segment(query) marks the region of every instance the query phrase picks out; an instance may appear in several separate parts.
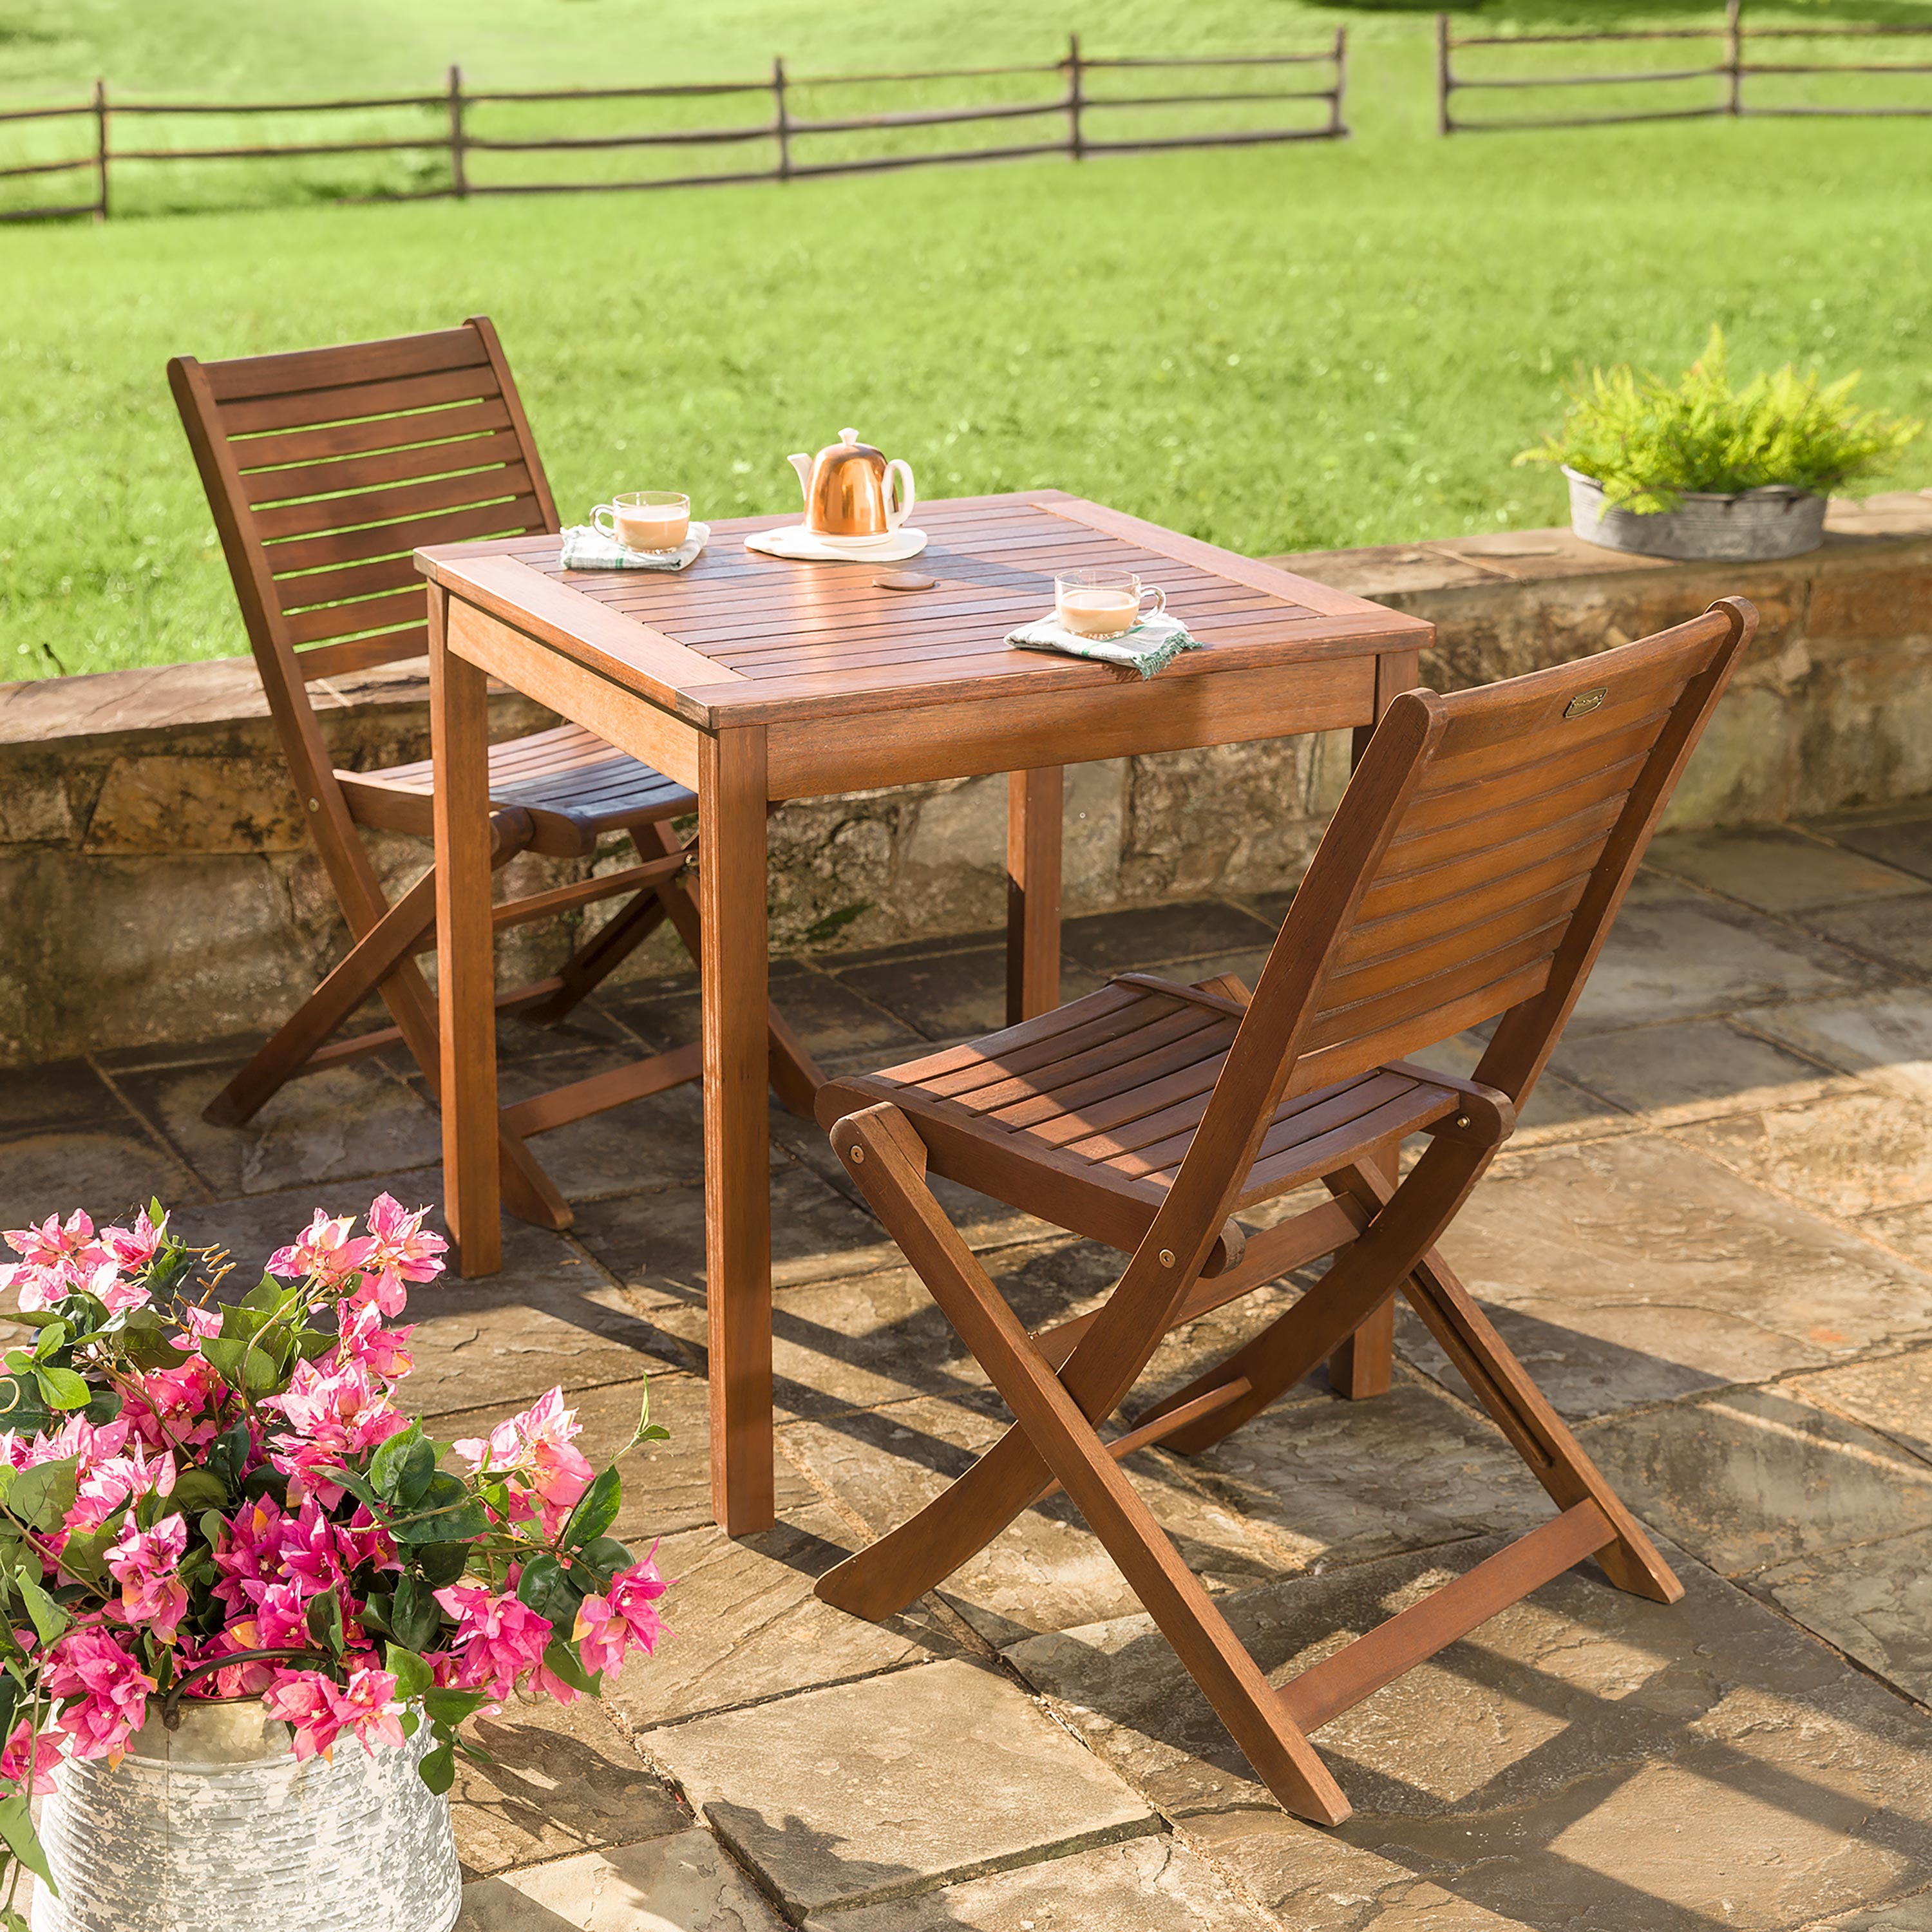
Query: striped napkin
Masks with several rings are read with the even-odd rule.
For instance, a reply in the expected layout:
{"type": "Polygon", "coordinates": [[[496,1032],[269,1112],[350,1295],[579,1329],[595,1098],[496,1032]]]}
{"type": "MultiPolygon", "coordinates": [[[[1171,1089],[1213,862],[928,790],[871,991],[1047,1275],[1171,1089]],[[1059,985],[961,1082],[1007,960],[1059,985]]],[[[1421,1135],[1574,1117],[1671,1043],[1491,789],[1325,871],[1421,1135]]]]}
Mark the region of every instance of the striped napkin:
{"type": "Polygon", "coordinates": [[[1036,620],[1006,634],[1006,644],[1018,648],[1057,652],[1132,668],[1143,678],[1150,677],[1167,667],[1180,652],[1202,647],[1201,642],[1190,634],[1180,620],[1164,613],[1152,613],[1120,636],[1105,639],[1088,637],[1065,630],[1053,616],[1036,620]]]}
{"type": "Polygon", "coordinates": [[[562,532],[561,567],[567,570],[604,571],[624,569],[682,572],[703,552],[710,531],[706,524],[694,520],[690,523],[686,542],[675,550],[658,554],[633,551],[592,525],[566,526],[562,532]]]}

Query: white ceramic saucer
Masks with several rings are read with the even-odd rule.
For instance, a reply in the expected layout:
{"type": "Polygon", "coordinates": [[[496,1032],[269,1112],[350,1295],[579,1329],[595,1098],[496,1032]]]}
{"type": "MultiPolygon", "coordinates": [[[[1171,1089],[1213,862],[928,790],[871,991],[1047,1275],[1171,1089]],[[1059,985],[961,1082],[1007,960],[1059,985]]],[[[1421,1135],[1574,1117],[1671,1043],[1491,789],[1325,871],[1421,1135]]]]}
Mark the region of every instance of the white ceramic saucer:
{"type": "Polygon", "coordinates": [[[791,560],[828,560],[875,562],[900,561],[918,555],[925,548],[928,539],[925,532],[907,526],[881,536],[858,538],[827,537],[810,532],[802,524],[747,535],[743,540],[746,549],[791,560]]]}

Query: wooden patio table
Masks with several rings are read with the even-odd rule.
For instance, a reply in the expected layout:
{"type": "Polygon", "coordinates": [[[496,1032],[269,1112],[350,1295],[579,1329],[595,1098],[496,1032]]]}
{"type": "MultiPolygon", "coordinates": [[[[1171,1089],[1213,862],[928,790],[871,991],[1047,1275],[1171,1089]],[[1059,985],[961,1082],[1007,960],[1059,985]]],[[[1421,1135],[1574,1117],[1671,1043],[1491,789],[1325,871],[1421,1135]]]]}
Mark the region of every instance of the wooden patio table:
{"type": "MultiPolygon", "coordinates": [[[[1064,764],[1354,727],[1358,748],[1393,697],[1418,682],[1418,653],[1433,640],[1428,623],[1060,491],[1045,490],[920,504],[928,549],[908,568],[937,580],[910,593],[874,585],[881,565],[783,562],[744,550],[742,536],[788,520],[764,517],[716,522],[707,551],[685,574],[561,572],[554,536],[429,547],[416,554],[430,584],[446,1208],[464,1276],[494,1273],[500,1262],[485,694],[494,676],[692,788],[698,800],[706,1252],[714,1514],[735,1535],[773,1522],[766,1000],[766,822],[770,802],[969,776],[1010,773],[1009,1018],[1047,1011],[1058,1002],[1060,802],[1064,764]],[[1051,610],[1056,572],[1123,566],[1166,588],[1169,607],[1204,644],[1151,680],[1104,664],[1005,646],[1007,632],[1051,610]]],[[[1364,1334],[1361,1394],[1386,1384],[1386,1341],[1364,1334]]]]}

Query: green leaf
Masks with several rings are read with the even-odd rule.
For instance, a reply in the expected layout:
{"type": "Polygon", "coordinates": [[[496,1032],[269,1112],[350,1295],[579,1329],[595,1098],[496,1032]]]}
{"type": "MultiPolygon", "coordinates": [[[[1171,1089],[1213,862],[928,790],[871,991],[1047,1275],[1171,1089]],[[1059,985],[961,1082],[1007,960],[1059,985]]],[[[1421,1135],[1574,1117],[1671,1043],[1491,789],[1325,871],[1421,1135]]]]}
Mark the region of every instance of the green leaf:
{"type": "Polygon", "coordinates": [[[276,1358],[256,1346],[248,1347],[242,1363],[243,1387],[249,1395],[257,1397],[276,1392],[283,1381],[283,1370],[276,1358]]]}
{"type": "Polygon", "coordinates": [[[46,1594],[34,1567],[24,1563],[16,1567],[14,1574],[20,1594],[34,1627],[44,1643],[51,1644],[69,1627],[71,1619],[46,1594]]]}
{"type": "Polygon", "coordinates": [[[0,1932],[32,1932],[27,1919],[10,1906],[0,1906],[0,1932]]]}
{"type": "Polygon", "coordinates": [[[220,1434],[209,1447],[206,1468],[230,1489],[239,1484],[253,1443],[248,1420],[244,1416],[220,1434]]]}
{"type": "Polygon", "coordinates": [[[40,1330],[32,1353],[33,1359],[37,1362],[45,1363],[70,1340],[71,1331],[64,1320],[58,1320],[40,1330]]]}
{"type": "Polygon", "coordinates": [[[440,1730],[454,1728],[490,1700],[488,1693],[436,1687],[423,1693],[424,1708],[440,1730]]]}
{"type": "Polygon", "coordinates": [[[586,1695],[600,1696],[602,1673],[586,1672],[572,1646],[561,1636],[553,1636],[546,1647],[544,1660],[546,1666],[563,1682],[586,1695]]]}
{"type": "Polygon", "coordinates": [[[579,1554],[578,1562],[591,1575],[601,1592],[620,1571],[632,1567],[636,1559],[628,1546],[610,1537],[600,1537],[587,1544],[579,1554]]]}
{"type": "Polygon", "coordinates": [[[434,1674],[430,1664],[412,1649],[392,1642],[386,1648],[386,1667],[396,1678],[396,1696],[404,1700],[412,1700],[434,1686],[434,1674]]]}
{"type": "Polygon", "coordinates": [[[597,1477],[580,1498],[566,1522],[560,1539],[565,1548],[574,1551],[602,1537],[617,1516],[622,1498],[622,1480],[615,1468],[607,1468],[597,1477]]]}
{"type": "Polygon", "coordinates": [[[5,1499],[7,1508],[14,1516],[35,1530],[50,1532],[61,1526],[76,1496],[77,1457],[39,1464],[17,1472],[5,1499]]]}
{"type": "Polygon", "coordinates": [[[566,1574],[556,1556],[544,1552],[531,1558],[524,1565],[517,1592],[518,1599],[548,1620],[555,1631],[568,1638],[584,1594],[566,1574]]]}
{"type": "Polygon", "coordinates": [[[63,1567],[78,1576],[106,1585],[109,1578],[104,1561],[106,1552],[119,1537],[127,1514],[125,1508],[116,1510],[109,1520],[94,1531],[70,1534],[61,1551],[63,1567]]]}
{"type": "Polygon", "coordinates": [[[472,1540],[488,1529],[488,1521],[482,1504],[471,1496],[466,1484],[454,1475],[440,1472],[431,1478],[418,1503],[407,1516],[398,1516],[388,1526],[396,1541],[412,1544],[472,1540]]]}
{"type": "Polygon", "coordinates": [[[200,1352],[212,1367],[231,1386],[239,1387],[243,1362],[250,1346],[246,1338],[218,1336],[202,1340],[200,1352]]]}
{"type": "Polygon", "coordinates": [[[312,1600],[304,1621],[313,1640],[340,1656],[344,1649],[344,1631],[338,1592],[331,1588],[312,1600]]]}
{"type": "Polygon", "coordinates": [[[0,1672],[0,1739],[10,1738],[14,1727],[15,1714],[22,1693],[22,1688],[19,1680],[10,1672],[0,1672]]]}
{"type": "Polygon", "coordinates": [[[17,1790],[0,1800],[0,1835],[16,1858],[57,1898],[59,1895],[31,1817],[27,1796],[17,1790]]]}
{"type": "Polygon", "coordinates": [[[439,1796],[447,1792],[452,1786],[454,1774],[454,1751],[452,1742],[446,1739],[424,1756],[419,1766],[419,1774],[426,1787],[439,1796]]]}
{"type": "Polygon", "coordinates": [[[224,1508],[229,1502],[228,1485],[208,1468],[190,1468],[180,1472],[168,1501],[171,1508],[189,1516],[198,1516],[206,1511],[224,1508]]]}
{"type": "Polygon", "coordinates": [[[390,1614],[392,1632],[400,1643],[419,1651],[434,1643],[441,1627],[442,1612],[430,1587],[406,1572],[398,1580],[392,1597],[390,1614]]]}
{"type": "Polygon", "coordinates": [[[412,1508],[420,1502],[435,1472],[436,1454],[434,1444],[424,1438],[419,1422],[412,1422],[408,1427],[389,1438],[376,1449],[368,1468],[368,1480],[380,1496],[406,1508],[412,1508]]]}
{"type": "Polygon", "coordinates": [[[669,1431],[659,1425],[652,1424],[650,1420],[650,1395],[647,1380],[641,1402],[638,1421],[631,1438],[618,1452],[614,1461],[644,1442],[668,1439],[669,1431]]]}
{"type": "Polygon", "coordinates": [[[82,1376],[70,1369],[41,1366],[35,1371],[35,1378],[50,1406],[66,1412],[86,1407],[94,1394],[82,1376]]]}
{"type": "Polygon", "coordinates": [[[424,1579],[433,1590],[458,1582],[467,1568],[471,1545],[466,1541],[421,1546],[416,1554],[416,1563],[424,1579]]]}
{"type": "Polygon", "coordinates": [[[124,1407],[124,1399],[118,1390],[110,1388],[94,1391],[82,1413],[86,1420],[94,1427],[100,1427],[119,1418],[124,1407]]]}

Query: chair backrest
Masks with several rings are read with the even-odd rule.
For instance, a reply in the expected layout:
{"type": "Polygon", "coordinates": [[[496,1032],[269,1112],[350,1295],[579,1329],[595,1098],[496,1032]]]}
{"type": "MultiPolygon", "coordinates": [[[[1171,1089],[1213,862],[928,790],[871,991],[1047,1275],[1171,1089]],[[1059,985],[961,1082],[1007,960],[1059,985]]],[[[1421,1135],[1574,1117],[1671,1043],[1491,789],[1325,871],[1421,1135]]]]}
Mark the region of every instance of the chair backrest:
{"type": "Polygon", "coordinates": [[[496,333],[488,318],[474,317],[455,330],[206,364],[184,356],[169,363],[169,376],[216,520],[251,642],[266,677],[308,680],[421,654],[426,648],[427,589],[410,556],[420,544],[556,530],[558,524],[548,483],[496,333]]]}
{"type": "Polygon", "coordinates": [[[1750,604],[1732,598],[1689,623],[1578,662],[1446,696],[1420,689],[1397,698],[1378,725],[1285,920],[1168,1202],[1193,1234],[1219,1228],[1281,1098],[1348,1078],[1503,1016],[1474,1077],[1522,1106],[1557,1040],[1662,812],[1756,621],[1750,604]]]}

